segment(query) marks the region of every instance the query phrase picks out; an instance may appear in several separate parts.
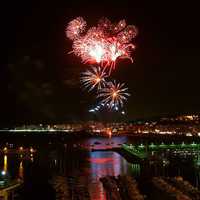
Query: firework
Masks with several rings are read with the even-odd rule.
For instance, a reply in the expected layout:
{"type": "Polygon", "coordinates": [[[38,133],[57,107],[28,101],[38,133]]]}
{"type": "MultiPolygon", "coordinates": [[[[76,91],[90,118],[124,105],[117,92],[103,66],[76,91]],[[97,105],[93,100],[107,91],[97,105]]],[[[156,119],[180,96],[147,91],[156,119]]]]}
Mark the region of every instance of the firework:
{"type": "Polygon", "coordinates": [[[110,20],[104,17],[100,19],[97,25],[97,27],[101,30],[105,32],[107,32],[111,31],[112,27],[112,24],[110,20]]]}
{"type": "Polygon", "coordinates": [[[137,31],[136,27],[132,25],[128,25],[124,30],[117,35],[117,40],[119,41],[123,44],[125,44],[130,43],[133,38],[136,37],[137,33],[137,31]]]}
{"type": "MultiPolygon", "coordinates": [[[[96,88],[97,90],[97,96],[100,100],[100,103],[94,108],[89,110],[89,112],[94,112],[98,111],[104,107],[109,108],[113,110],[118,112],[123,106],[124,102],[130,94],[126,91],[129,89],[124,87],[124,84],[116,83],[116,81],[111,82],[107,82],[107,78],[111,75],[112,70],[115,69],[116,62],[120,59],[128,59],[133,62],[132,56],[132,52],[135,47],[131,42],[133,38],[135,38],[138,32],[135,26],[131,25],[127,25],[125,20],[121,20],[117,23],[113,24],[109,19],[105,18],[100,19],[96,26],[90,28],[86,30],[86,21],[82,17],[78,17],[70,22],[69,23],[66,28],[66,36],[73,42],[72,49],[74,49],[70,52],[81,58],[82,62],[86,64],[94,64],[94,67],[86,71],[81,74],[81,82],[84,88],[88,89],[90,91],[96,88]]],[[[125,113],[123,110],[122,112],[123,116],[125,113]]]]}
{"type": "Polygon", "coordinates": [[[118,110],[120,108],[118,107],[123,107],[124,103],[124,101],[126,101],[128,96],[130,96],[131,95],[127,92],[128,88],[124,87],[125,84],[124,83],[120,84],[121,83],[116,83],[116,81],[111,82],[107,83],[107,86],[101,89],[97,97],[100,98],[102,98],[101,103],[102,103],[106,105],[110,108],[114,108],[118,110]]]}
{"type": "Polygon", "coordinates": [[[66,28],[66,35],[69,39],[74,40],[78,38],[79,36],[80,38],[80,34],[84,32],[87,24],[86,25],[86,21],[81,17],[77,17],[77,18],[69,22],[68,26],[66,28]]]}
{"type": "Polygon", "coordinates": [[[118,33],[123,30],[126,26],[126,21],[124,20],[120,20],[117,25],[114,25],[113,28],[114,33],[118,33]]]}
{"type": "Polygon", "coordinates": [[[134,26],[130,25],[126,26],[126,21],[124,20],[119,21],[116,25],[113,24],[106,18],[101,19],[97,25],[97,27],[91,27],[84,35],[80,34],[85,30],[86,22],[82,19],[77,18],[77,19],[71,21],[67,27],[66,34],[68,38],[73,40],[73,53],[81,58],[84,63],[92,64],[97,63],[105,69],[109,67],[109,75],[114,68],[115,68],[115,64],[118,59],[130,59],[132,62],[131,53],[135,46],[130,42],[137,34],[137,30],[134,26]]]}
{"type": "Polygon", "coordinates": [[[92,67],[91,69],[86,71],[87,72],[83,72],[80,80],[84,87],[88,89],[89,89],[89,91],[93,90],[95,88],[99,89],[98,90],[105,86],[106,81],[105,80],[106,76],[107,78],[107,74],[103,71],[102,70],[100,67],[92,67]]]}

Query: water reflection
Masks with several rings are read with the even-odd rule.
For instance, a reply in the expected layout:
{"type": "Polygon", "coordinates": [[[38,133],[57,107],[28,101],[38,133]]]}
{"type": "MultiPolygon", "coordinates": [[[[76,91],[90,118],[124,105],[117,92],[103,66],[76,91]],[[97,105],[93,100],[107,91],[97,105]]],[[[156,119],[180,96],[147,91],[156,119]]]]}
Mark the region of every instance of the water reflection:
{"type": "Polygon", "coordinates": [[[90,185],[89,184],[91,199],[98,200],[106,200],[106,195],[102,185],[100,181],[99,182],[99,178],[109,175],[110,176],[116,176],[130,173],[130,166],[124,158],[117,153],[116,152],[108,151],[98,151],[94,152],[90,152],[88,160],[90,165],[89,169],[89,173],[90,185]]]}
{"type": "Polygon", "coordinates": [[[139,176],[141,171],[141,167],[139,163],[136,164],[136,163],[132,164],[131,165],[131,170],[134,176],[137,177],[139,176]]]}
{"type": "Polygon", "coordinates": [[[83,142],[84,146],[92,147],[92,149],[106,149],[117,148],[121,146],[121,144],[126,143],[128,140],[128,138],[124,136],[118,137],[114,136],[116,137],[104,138],[100,138],[98,137],[94,138],[90,138],[84,141],[83,142]]]}
{"type": "Polygon", "coordinates": [[[4,161],[3,170],[6,174],[7,172],[7,167],[8,169],[7,162],[8,162],[7,159],[7,155],[4,155],[4,161]]]}
{"type": "Polygon", "coordinates": [[[70,185],[72,191],[76,191],[77,185],[82,185],[88,189],[90,194],[91,199],[96,200],[107,200],[106,195],[102,183],[98,180],[102,177],[109,175],[109,176],[128,175],[134,176],[138,181],[143,179],[150,178],[153,176],[175,176],[179,175],[183,176],[187,180],[194,184],[193,185],[197,186],[199,181],[199,176],[195,175],[194,170],[192,167],[193,165],[185,167],[186,166],[179,163],[166,165],[162,163],[157,162],[147,163],[140,163],[135,160],[131,164],[118,153],[110,150],[110,148],[114,147],[118,147],[118,145],[126,142],[130,142],[127,137],[123,137],[103,138],[95,137],[97,138],[90,138],[86,140],[76,142],[69,145],[63,145],[64,150],[64,154],[58,153],[54,153],[50,162],[52,167],[54,166],[53,172],[55,168],[60,168],[60,175],[61,172],[67,176],[70,176],[70,181],[67,181],[70,185]],[[73,149],[78,149],[77,145],[78,146],[85,147],[92,146],[93,151],[92,152],[89,147],[84,154],[83,151],[78,153],[73,149]],[[105,148],[107,150],[101,150],[105,148]],[[71,149],[69,146],[71,145],[71,149]]]}
{"type": "Polygon", "coordinates": [[[24,174],[23,161],[21,161],[19,165],[19,171],[18,176],[22,181],[24,178],[24,174]]]}
{"type": "MultiPolygon", "coordinates": [[[[30,154],[26,152],[26,153],[24,152],[23,154],[12,149],[6,149],[6,154],[1,154],[0,155],[0,164],[1,174],[5,174],[7,177],[8,175],[11,180],[17,179],[19,178],[23,180],[24,178],[24,163],[27,167],[29,164],[27,164],[34,161],[34,154],[32,153],[30,154]]],[[[25,170],[29,170],[28,168],[25,170]]],[[[5,153],[5,151],[3,152],[5,153]]]]}
{"type": "Polygon", "coordinates": [[[31,152],[30,157],[30,159],[33,163],[34,159],[33,154],[31,152]]]}
{"type": "Polygon", "coordinates": [[[110,150],[109,148],[115,147],[119,147],[120,144],[132,142],[126,137],[101,138],[97,137],[95,138],[91,138],[69,142],[66,144],[47,149],[43,148],[38,152],[37,158],[30,147],[25,154],[25,148],[16,154],[9,153],[9,149],[6,149],[6,153],[0,155],[0,168],[8,173],[14,178],[19,178],[24,180],[28,188],[33,188],[32,181],[38,186],[38,180],[46,179],[42,181],[42,185],[46,180],[47,184],[50,176],[57,175],[62,176],[66,181],[66,185],[69,185],[69,189],[75,196],[79,188],[80,187],[88,189],[92,200],[107,200],[104,189],[99,179],[104,176],[133,175],[138,181],[144,178],[154,176],[174,176],[181,175],[195,186],[199,186],[200,178],[200,167],[198,167],[200,162],[200,156],[197,158],[195,166],[192,162],[184,164],[177,162],[173,164],[172,162],[168,165],[163,165],[163,163],[154,162],[150,163],[140,163],[137,161],[130,163],[118,153],[110,150]],[[88,148],[81,148],[84,147],[90,147],[91,145],[94,151],[92,151],[88,148]],[[101,150],[105,147],[105,151],[101,150]],[[29,180],[31,176],[32,180],[29,180]]]}

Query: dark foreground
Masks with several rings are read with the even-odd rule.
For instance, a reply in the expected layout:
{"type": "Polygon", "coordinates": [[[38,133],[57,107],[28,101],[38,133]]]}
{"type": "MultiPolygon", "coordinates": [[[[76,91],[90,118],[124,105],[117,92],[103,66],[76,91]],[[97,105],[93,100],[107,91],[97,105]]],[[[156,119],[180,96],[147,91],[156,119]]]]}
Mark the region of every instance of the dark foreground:
{"type": "MultiPolygon", "coordinates": [[[[54,135],[39,135],[35,136],[31,135],[21,136],[16,135],[8,136],[6,135],[1,137],[1,144],[0,163],[1,169],[6,171],[10,179],[18,179],[23,180],[23,185],[17,192],[15,199],[25,200],[46,199],[50,200],[61,199],[85,200],[132,199],[159,199],[162,193],[162,199],[200,199],[198,190],[200,178],[198,165],[191,160],[184,160],[184,163],[180,161],[171,163],[165,165],[159,162],[142,162],[134,158],[130,158],[121,152],[112,151],[111,148],[115,148],[124,143],[143,143],[155,140],[155,138],[140,138],[121,136],[111,138],[95,137],[60,136],[54,135]],[[16,153],[3,151],[6,145],[10,149],[16,149],[16,153]],[[32,153],[24,149],[29,149],[32,148],[37,152],[32,153]],[[91,151],[91,149],[101,149],[97,151],[91,151]]],[[[187,142],[188,138],[177,138],[181,141],[187,142]]],[[[174,138],[164,138],[167,140],[174,140],[174,138]]],[[[163,138],[157,138],[160,142],[163,138]]],[[[195,140],[195,137],[188,140],[195,140]]]]}

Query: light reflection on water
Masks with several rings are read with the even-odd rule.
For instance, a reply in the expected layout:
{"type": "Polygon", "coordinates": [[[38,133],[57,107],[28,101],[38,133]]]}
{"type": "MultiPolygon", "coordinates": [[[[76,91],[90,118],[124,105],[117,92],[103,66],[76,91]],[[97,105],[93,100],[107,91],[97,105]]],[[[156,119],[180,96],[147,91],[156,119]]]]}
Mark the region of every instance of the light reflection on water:
{"type": "Polygon", "coordinates": [[[109,150],[111,147],[119,147],[120,144],[131,142],[128,137],[122,137],[104,138],[96,137],[82,140],[73,141],[71,145],[70,141],[66,146],[64,152],[58,152],[59,147],[53,150],[49,151],[45,148],[41,148],[36,155],[30,153],[28,158],[23,154],[0,154],[0,170],[4,170],[10,174],[12,178],[18,178],[25,179],[27,172],[33,170],[30,164],[37,166],[33,177],[38,181],[44,176],[43,172],[47,172],[50,167],[53,166],[50,171],[51,175],[57,172],[60,175],[73,177],[73,181],[75,178],[75,185],[78,181],[88,188],[92,200],[107,200],[105,192],[102,184],[98,179],[105,176],[131,175],[135,177],[145,176],[149,174],[157,176],[175,176],[180,175],[191,182],[193,185],[198,186],[200,178],[200,169],[194,169],[192,163],[190,167],[183,165],[176,165],[171,167],[167,166],[154,165],[144,166],[143,164],[135,163],[129,163],[119,153],[109,150]],[[96,151],[87,151],[84,154],[74,153],[73,148],[73,144],[81,144],[98,150],[96,151]],[[43,165],[44,171],[39,171],[43,165]],[[107,149],[106,151],[102,151],[103,148],[107,149]],[[67,147],[70,142],[71,147],[67,147]],[[48,156],[51,154],[52,152],[52,156],[48,156]],[[40,160],[37,158],[40,157],[40,160]]]}
{"type": "Polygon", "coordinates": [[[120,174],[126,174],[128,170],[128,165],[126,160],[118,154],[119,153],[109,151],[105,152],[95,151],[97,152],[91,152],[90,154],[90,158],[88,159],[90,163],[91,170],[91,174],[93,179],[99,179],[100,177],[108,175],[113,176],[117,176],[120,174]]]}
{"type": "Polygon", "coordinates": [[[89,146],[91,147],[91,145],[93,149],[107,149],[114,148],[122,146],[120,145],[126,143],[128,140],[128,138],[124,136],[122,136],[120,137],[104,138],[89,138],[89,139],[84,141],[84,145],[89,146]]]}
{"type": "Polygon", "coordinates": [[[18,154],[1,154],[0,157],[0,171],[3,175],[4,172],[6,177],[7,175],[11,180],[15,179],[19,179],[23,180],[24,178],[24,164],[26,164],[32,162],[33,162],[33,155],[30,157],[26,157],[21,154],[20,155],[18,154]]]}
{"type": "Polygon", "coordinates": [[[23,161],[21,161],[19,165],[19,170],[18,177],[23,180],[24,176],[24,172],[23,161]]]}
{"type": "Polygon", "coordinates": [[[92,146],[93,149],[97,149],[97,151],[91,151],[86,159],[88,162],[88,168],[85,168],[85,176],[87,176],[90,195],[91,195],[91,199],[98,200],[106,200],[105,192],[99,178],[109,175],[110,176],[116,176],[125,174],[133,176],[138,178],[142,177],[159,176],[179,176],[177,175],[183,176],[184,179],[189,181],[195,186],[199,187],[199,170],[194,170],[192,162],[190,166],[184,167],[186,166],[180,163],[175,165],[166,166],[158,164],[146,165],[138,163],[129,163],[119,154],[115,152],[109,150],[110,148],[115,147],[119,147],[119,145],[124,143],[131,142],[127,137],[114,137],[112,138],[90,138],[82,143],[87,145],[92,146]],[[105,148],[108,151],[100,151],[105,148]]]}
{"type": "MultiPolygon", "coordinates": [[[[104,190],[103,186],[99,179],[102,177],[109,175],[110,176],[116,176],[126,174],[130,174],[131,170],[131,166],[130,165],[122,156],[115,152],[111,151],[91,151],[86,159],[88,163],[88,167],[85,169],[85,173],[87,170],[88,178],[88,186],[91,199],[96,200],[106,200],[106,194],[104,190]]],[[[102,138],[96,137],[98,138],[90,138],[88,139],[83,142],[85,146],[92,147],[92,149],[98,149],[98,150],[115,148],[120,146],[122,144],[127,142],[127,137],[123,137],[102,138]]]]}
{"type": "Polygon", "coordinates": [[[4,163],[3,170],[6,174],[7,170],[7,155],[4,155],[4,163]]]}
{"type": "Polygon", "coordinates": [[[97,151],[93,152],[90,152],[88,160],[90,164],[89,171],[90,171],[89,176],[90,183],[89,187],[90,191],[91,199],[98,200],[106,200],[106,195],[103,186],[99,180],[99,178],[109,175],[110,176],[116,176],[125,174],[129,174],[130,170],[130,164],[128,164],[126,160],[116,152],[108,151],[97,151]]]}

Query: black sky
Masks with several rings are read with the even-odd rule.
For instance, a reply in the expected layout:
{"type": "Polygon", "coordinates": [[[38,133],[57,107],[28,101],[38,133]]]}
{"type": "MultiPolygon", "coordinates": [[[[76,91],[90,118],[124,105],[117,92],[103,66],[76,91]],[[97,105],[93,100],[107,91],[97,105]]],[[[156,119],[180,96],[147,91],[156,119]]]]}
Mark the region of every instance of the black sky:
{"type": "MultiPolygon", "coordinates": [[[[126,82],[132,95],[125,108],[127,112],[126,119],[130,119],[184,113],[199,113],[200,109],[199,80],[200,71],[199,26],[199,15],[198,5],[188,1],[186,3],[169,1],[163,2],[123,0],[108,1],[44,1],[30,0],[28,1],[9,1],[1,5],[1,45],[2,53],[0,77],[2,94],[0,102],[1,118],[1,123],[22,122],[59,121],[91,119],[87,111],[95,100],[93,96],[81,91],[79,83],[79,73],[88,67],[80,63],[82,60],[66,53],[71,50],[71,42],[66,39],[64,31],[67,22],[77,16],[83,16],[90,26],[95,25],[99,18],[103,16],[108,17],[114,22],[123,18],[127,20],[128,24],[135,24],[139,30],[139,34],[134,42],[137,48],[134,54],[134,64],[124,61],[117,64],[117,68],[113,75],[122,82],[126,82]]],[[[105,113],[94,117],[98,119],[104,118],[105,113]]]]}

